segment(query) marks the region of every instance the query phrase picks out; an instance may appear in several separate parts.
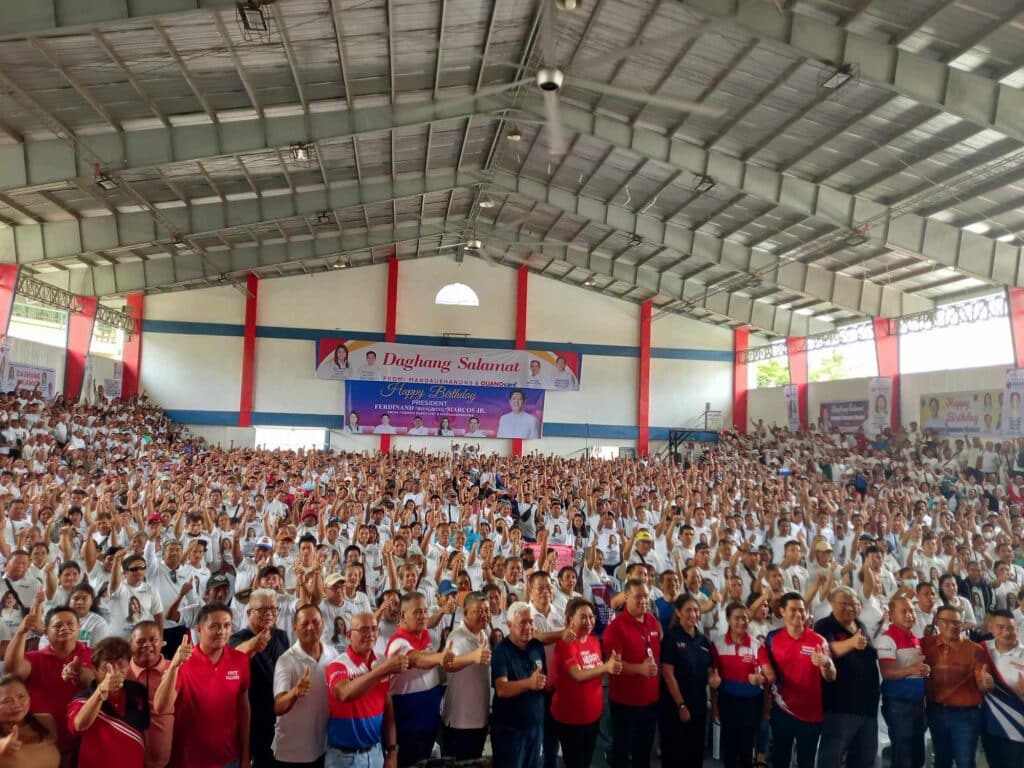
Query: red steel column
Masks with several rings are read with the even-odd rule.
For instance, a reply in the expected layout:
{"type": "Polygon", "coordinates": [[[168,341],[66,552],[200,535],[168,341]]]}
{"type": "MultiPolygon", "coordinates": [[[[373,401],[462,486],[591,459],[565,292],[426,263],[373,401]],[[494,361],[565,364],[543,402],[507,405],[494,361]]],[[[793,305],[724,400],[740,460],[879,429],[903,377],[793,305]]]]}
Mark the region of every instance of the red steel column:
{"type": "Polygon", "coordinates": [[[252,421],[256,348],[256,335],[258,308],[258,295],[259,279],[257,275],[249,272],[246,283],[247,293],[245,315],[240,403],[238,426],[243,427],[252,427],[252,421]]]}
{"type": "Polygon", "coordinates": [[[20,265],[14,264],[0,264],[0,340],[8,334],[9,322],[13,311],[13,307],[20,271],[20,265]]]}
{"type": "Polygon", "coordinates": [[[137,330],[125,340],[122,356],[123,365],[121,399],[127,401],[138,394],[140,385],[144,302],[144,294],[140,292],[126,295],[126,304],[127,314],[134,318],[137,330]]]}
{"type": "Polygon", "coordinates": [[[746,433],[748,422],[748,365],[745,355],[749,349],[749,340],[750,330],[746,326],[734,329],[733,399],[733,426],[739,433],[746,433]]]}
{"type": "Polygon", "coordinates": [[[75,401],[80,397],[85,374],[86,363],[93,334],[98,303],[98,298],[79,296],[78,301],[82,312],[69,311],[66,348],[64,384],[64,394],[67,399],[75,401]]]}
{"type": "Polygon", "coordinates": [[[806,346],[806,340],[802,338],[790,337],[786,339],[789,364],[790,382],[797,386],[799,417],[801,430],[808,430],[808,370],[806,346]]]}
{"type": "MultiPolygon", "coordinates": [[[[879,376],[892,378],[892,401],[890,407],[890,427],[894,431],[900,427],[900,378],[899,355],[899,336],[890,326],[890,322],[888,318],[875,317],[873,321],[873,325],[879,376]]],[[[1011,312],[1011,325],[1014,318],[1011,312]]]]}
{"type": "MultiPolygon", "coordinates": [[[[393,253],[388,262],[385,327],[385,342],[396,342],[397,319],[398,285],[398,271],[399,267],[397,258],[393,253]]],[[[380,435],[380,452],[387,453],[391,450],[391,435],[380,435]]]]}
{"type": "Polygon", "coordinates": [[[639,337],[638,408],[638,427],[637,450],[638,456],[647,456],[649,452],[649,407],[650,385],[651,344],[652,303],[649,299],[641,304],[640,314],[639,337]]]}
{"type": "MultiPolygon", "coordinates": [[[[526,349],[528,290],[528,281],[529,271],[525,265],[519,267],[517,273],[516,331],[515,336],[515,349],[522,350],[526,349]]],[[[523,446],[523,440],[515,437],[512,441],[512,456],[522,456],[523,446]]]]}
{"type": "Polygon", "coordinates": [[[1009,287],[1007,291],[1007,299],[1010,316],[1010,322],[1011,336],[1014,349],[1015,368],[1024,368],[1024,288],[1009,287]]]}

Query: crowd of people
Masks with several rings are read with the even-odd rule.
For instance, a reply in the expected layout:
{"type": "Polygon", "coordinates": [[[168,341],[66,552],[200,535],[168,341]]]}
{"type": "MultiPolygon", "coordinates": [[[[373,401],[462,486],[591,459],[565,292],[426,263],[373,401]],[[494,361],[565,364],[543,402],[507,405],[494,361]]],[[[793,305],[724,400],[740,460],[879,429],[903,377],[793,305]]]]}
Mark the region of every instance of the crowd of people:
{"type": "Polygon", "coordinates": [[[727,768],[877,765],[880,727],[887,726],[892,768],[922,767],[929,732],[937,767],[973,768],[980,747],[992,768],[1024,765],[1024,521],[1024,450],[1016,443],[938,436],[915,425],[876,437],[816,430],[801,434],[759,423],[668,457],[612,459],[488,455],[477,446],[453,445],[451,454],[250,450],[207,446],[145,398],[77,405],[22,390],[0,400],[0,546],[4,590],[0,605],[0,768],[407,767],[436,756],[471,762],[487,754],[497,768],[580,768],[607,761],[612,767],[701,766],[714,749],[727,768]]]}

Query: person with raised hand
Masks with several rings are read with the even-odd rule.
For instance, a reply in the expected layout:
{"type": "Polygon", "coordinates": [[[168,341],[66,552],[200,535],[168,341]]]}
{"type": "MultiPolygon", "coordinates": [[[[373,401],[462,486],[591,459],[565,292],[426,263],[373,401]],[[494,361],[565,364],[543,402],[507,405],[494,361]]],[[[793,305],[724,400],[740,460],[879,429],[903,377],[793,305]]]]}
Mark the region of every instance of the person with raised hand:
{"type": "Polygon", "coordinates": [[[274,673],[274,710],[277,717],[273,745],[274,758],[279,766],[318,766],[323,764],[329,717],[329,693],[326,682],[326,671],[337,655],[333,648],[323,643],[323,617],[319,608],[311,603],[298,607],[294,617],[293,631],[297,641],[278,659],[274,673]]]}
{"type": "Polygon", "coordinates": [[[149,726],[150,714],[148,695],[145,686],[127,678],[131,659],[131,647],[123,638],[111,637],[99,642],[93,652],[93,660],[97,670],[97,677],[89,690],[79,693],[68,706],[67,716],[70,733],[80,737],[77,750],[77,768],[107,768],[114,765],[118,768],[144,768],[146,761],[143,735],[149,726]]]}
{"type": "Polygon", "coordinates": [[[876,645],[881,675],[882,713],[888,728],[890,743],[890,763],[893,768],[922,768],[925,762],[925,682],[931,670],[924,661],[920,640],[913,631],[917,618],[911,599],[905,596],[896,596],[889,602],[890,625],[878,639],[876,645]]]}
{"type": "Polygon", "coordinates": [[[622,673],[622,661],[618,652],[613,651],[607,661],[603,661],[600,641],[593,635],[596,619],[593,604],[580,596],[568,600],[565,611],[568,634],[555,645],[551,673],[555,680],[551,709],[551,714],[558,727],[558,735],[566,768],[587,768],[591,763],[603,710],[603,675],[618,675],[622,673]]]}
{"type": "Polygon", "coordinates": [[[56,744],[57,728],[53,717],[47,714],[32,712],[30,692],[21,679],[15,675],[7,674],[0,678],[0,765],[4,768],[59,768],[61,756],[56,744]]]}

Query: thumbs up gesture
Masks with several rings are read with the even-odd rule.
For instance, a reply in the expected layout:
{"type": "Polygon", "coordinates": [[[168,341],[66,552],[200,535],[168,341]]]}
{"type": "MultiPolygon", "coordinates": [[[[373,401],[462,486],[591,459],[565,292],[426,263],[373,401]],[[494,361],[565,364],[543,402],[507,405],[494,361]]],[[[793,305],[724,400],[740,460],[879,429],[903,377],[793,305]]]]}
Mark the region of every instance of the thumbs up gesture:
{"type": "Polygon", "coordinates": [[[479,647],[476,653],[477,654],[476,663],[482,665],[489,665],[492,655],[489,645],[485,643],[479,647]]]}
{"type": "Polygon", "coordinates": [[[617,651],[613,651],[605,665],[607,673],[611,675],[618,675],[622,673],[623,666],[622,663],[621,656],[617,651]]]}
{"type": "Polygon", "coordinates": [[[76,657],[62,667],[61,674],[62,680],[66,682],[78,682],[81,669],[81,661],[76,657]]]}
{"type": "Polygon", "coordinates": [[[101,696],[105,701],[110,694],[120,690],[123,686],[124,679],[122,674],[114,668],[112,664],[108,663],[104,666],[104,676],[98,687],[101,696]]]}
{"type": "Polygon", "coordinates": [[[404,652],[398,652],[389,658],[386,663],[390,666],[389,671],[393,673],[400,673],[409,669],[410,663],[409,656],[404,652]]]}
{"type": "Polygon", "coordinates": [[[308,694],[311,686],[311,669],[308,665],[305,669],[303,674],[293,688],[293,693],[296,698],[301,698],[308,694]]]}
{"type": "Polygon", "coordinates": [[[546,676],[543,672],[543,668],[539,664],[536,667],[534,672],[529,679],[530,679],[533,690],[543,690],[546,685],[546,676]]]}
{"type": "Polygon", "coordinates": [[[979,689],[985,692],[990,691],[995,685],[994,680],[986,665],[979,665],[975,670],[976,681],[979,689]]]}
{"type": "Polygon", "coordinates": [[[862,629],[858,627],[852,638],[850,639],[852,646],[855,650],[864,650],[868,645],[868,640],[864,635],[862,629]]]}
{"type": "Polygon", "coordinates": [[[822,647],[811,654],[811,660],[813,665],[819,668],[823,668],[829,665],[829,658],[822,647]]]}
{"type": "Polygon", "coordinates": [[[19,736],[19,726],[15,725],[11,728],[10,734],[0,740],[0,756],[5,758],[15,755],[20,749],[22,745],[19,736]]]}
{"type": "Polygon", "coordinates": [[[658,665],[654,658],[652,653],[649,652],[644,664],[645,674],[649,677],[656,677],[658,674],[658,665]]]}
{"type": "Polygon", "coordinates": [[[709,673],[708,683],[711,689],[714,690],[718,689],[721,684],[722,680],[717,668],[712,667],[709,673]]]}
{"type": "Polygon", "coordinates": [[[190,632],[186,632],[180,644],[175,653],[171,663],[171,667],[176,669],[191,657],[193,650],[190,632]]]}
{"type": "Polygon", "coordinates": [[[455,655],[450,640],[442,653],[441,667],[450,671],[453,667],[455,655]]]}

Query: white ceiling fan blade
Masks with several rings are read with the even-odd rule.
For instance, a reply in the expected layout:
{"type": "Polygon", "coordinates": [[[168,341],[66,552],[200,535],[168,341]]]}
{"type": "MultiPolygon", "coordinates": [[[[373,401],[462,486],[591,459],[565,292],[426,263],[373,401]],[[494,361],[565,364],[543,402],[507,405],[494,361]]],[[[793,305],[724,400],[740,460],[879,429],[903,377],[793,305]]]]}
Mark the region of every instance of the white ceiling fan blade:
{"type": "Polygon", "coordinates": [[[683,112],[706,115],[712,117],[722,117],[727,111],[723,108],[706,106],[697,102],[649,93],[576,77],[573,77],[567,84],[602,93],[606,95],[663,107],[683,112]]]}
{"type": "Polygon", "coordinates": [[[564,131],[560,113],[559,96],[557,91],[543,91],[543,96],[547,121],[549,151],[552,156],[560,157],[564,155],[566,150],[564,131]]]}
{"type": "Polygon", "coordinates": [[[437,250],[441,250],[455,248],[461,248],[465,243],[457,243],[455,244],[442,245],[437,248],[437,250]]]}
{"type": "Polygon", "coordinates": [[[588,72],[595,68],[614,64],[637,55],[653,53],[662,50],[677,47],[683,42],[704,33],[709,25],[708,21],[689,26],[678,32],[658,38],[638,42],[631,46],[588,58],[581,61],[570,69],[569,72],[588,72]]]}
{"type": "Polygon", "coordinates": [[[474,251],[487,265],[492,267],[497,265],[493,258],[487,253],[487,246],[483,246],[478,250],[474,251]]]}
{"type": "Polygon", "coordinates": [[[515,89],[527,84],[534,82],[533,78],[526,78],[506,83],[499,83],[483,86],[473,93],[441,99],[435,104],[440,107],[458,104],[476,100],[487,96],[496,95],[515,89]]]}

